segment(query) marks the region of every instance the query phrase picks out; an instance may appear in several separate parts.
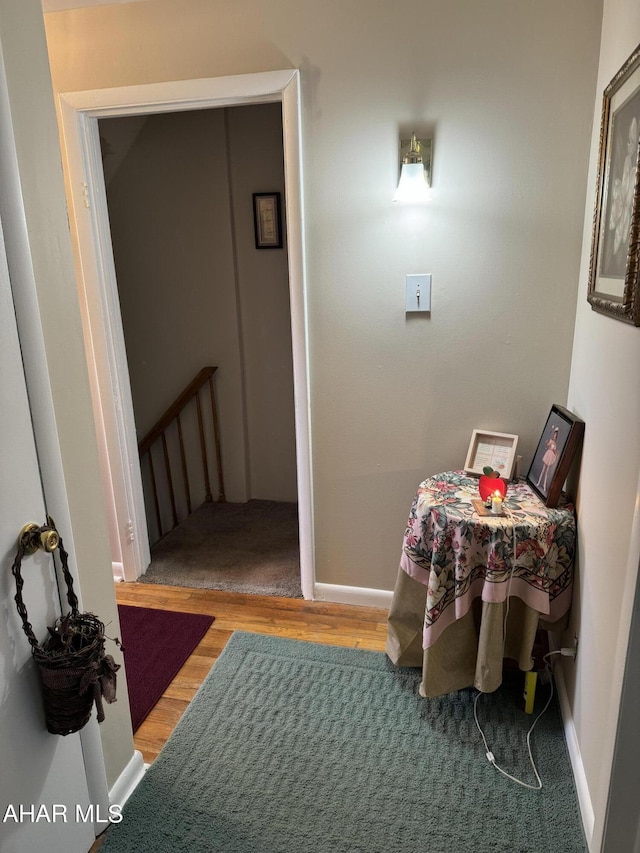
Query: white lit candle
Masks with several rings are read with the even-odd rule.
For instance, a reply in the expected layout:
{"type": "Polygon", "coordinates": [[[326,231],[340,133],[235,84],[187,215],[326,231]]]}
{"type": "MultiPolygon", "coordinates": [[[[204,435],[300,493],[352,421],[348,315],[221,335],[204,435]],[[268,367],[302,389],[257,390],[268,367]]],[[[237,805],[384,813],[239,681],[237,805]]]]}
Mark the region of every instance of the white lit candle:
{"type": "Polygon", "coordinates": [[[493,514],[502,514],[503,501],[501,493],[499,491],[495,491],[492,497],[491,506],[491,510],[493,514]]]}

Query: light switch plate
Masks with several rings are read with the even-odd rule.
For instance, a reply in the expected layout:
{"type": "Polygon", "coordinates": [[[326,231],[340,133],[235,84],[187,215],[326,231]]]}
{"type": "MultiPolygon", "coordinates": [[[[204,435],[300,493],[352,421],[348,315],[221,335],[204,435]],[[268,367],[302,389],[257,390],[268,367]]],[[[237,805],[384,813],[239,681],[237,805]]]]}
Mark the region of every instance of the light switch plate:
{"type": "Polygon", "coordinates": [[[432,274],[408,274],[406,278],[405,310],[407,313],[412,312],[431,312],[431,286],[432,274]]]}

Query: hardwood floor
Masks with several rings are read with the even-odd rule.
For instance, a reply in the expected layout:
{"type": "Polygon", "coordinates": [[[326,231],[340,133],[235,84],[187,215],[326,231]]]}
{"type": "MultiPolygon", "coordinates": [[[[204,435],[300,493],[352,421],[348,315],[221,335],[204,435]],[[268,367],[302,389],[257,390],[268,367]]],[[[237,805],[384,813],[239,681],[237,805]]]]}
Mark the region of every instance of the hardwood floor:
{"type": "Polygon", "coordinates": [[[256,596],[212,590],[160,586],[153,584],[119,583],[115,585],[117,603],[178,611],[209,614],[216,617],[209,630],[134,736],[134,747],[141,752],[146,763],[152,763],[235,629],[339,646],[385,651],[387,610],[363,607],[266,596],[256,596]]]}

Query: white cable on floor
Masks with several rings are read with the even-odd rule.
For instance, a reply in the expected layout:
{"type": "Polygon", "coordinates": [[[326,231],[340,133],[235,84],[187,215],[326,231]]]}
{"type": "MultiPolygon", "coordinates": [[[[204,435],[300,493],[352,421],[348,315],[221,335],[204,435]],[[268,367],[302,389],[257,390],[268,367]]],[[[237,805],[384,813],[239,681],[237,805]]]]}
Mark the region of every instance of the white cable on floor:
{"type": "MultiPolygon", "coordinates": [[[[526,739],[529,760],[537,781],[537,785],[532,785],[518,779],[505,771],[496,763],[494,754],[490,749],[478,719],[477,710],[478,700],[481,694],[479,690],[474,699],[474,720],[484,743],[487,758],[497,771],[510,780],[530,790],[541,790],[543,786],[542,780],[539,774],[532,754],[531,743],[531,736],[538,721],[548,709],[552,700],[554,692],[553,683],[553,673],[547,660],[547,667],[550,672],[550,693],[546,703],[530,727],[526,739]]],[[[510,595],[511,585],[516,564],[517,550],[517,543],[516,522],[512,514],[503,503],[503,509],[511,520],[513,537],[512,556],[512,564],[507,588],[505,614],[503,621],[503,658],[506,643],[507,631],[507,623],[510,605],[510,595]]],[[[558,651],[544,655],[545,662],[551,654],[562,654],[558,651]]]]}
{"type": "Polygon", "coordinates": [[[528,731],[526,740],[528,753],[531,766],[537,780],[538,785],[531,785],[522,781],[511,775],[504,770],[496,763],[494,754],[490,749],[483,731],[480,725],[477,714],[477,704],[481,693],[479,690],[474,699],[474,719],[483,741],[486,751],[486,757],[496,770],[512,781],[530,790],[541,790],[543,786],[542,780],[539,774],[532,754],[531,743],[531,736],[537,723],[550,706],[554,694],[553,679],[553,672],[547,660],[551,655],[563,653],[559,650],[550,652],[544,655],[551,678],[550,683],[550,694],[543,708],[535,719],[528,731]]]}

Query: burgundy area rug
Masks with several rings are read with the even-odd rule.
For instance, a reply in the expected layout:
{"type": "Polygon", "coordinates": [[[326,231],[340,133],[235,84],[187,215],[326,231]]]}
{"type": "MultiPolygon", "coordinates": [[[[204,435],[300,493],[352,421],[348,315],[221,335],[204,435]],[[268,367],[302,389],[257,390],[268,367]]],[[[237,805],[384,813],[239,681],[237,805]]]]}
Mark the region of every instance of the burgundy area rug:
{"type": "Polygon", "coordinates": [[[134,733],[161,697],[184,663],[196,647],[214,620],[212,616],[123,605],[118,605],[133,729],[134,733]]]}

